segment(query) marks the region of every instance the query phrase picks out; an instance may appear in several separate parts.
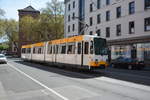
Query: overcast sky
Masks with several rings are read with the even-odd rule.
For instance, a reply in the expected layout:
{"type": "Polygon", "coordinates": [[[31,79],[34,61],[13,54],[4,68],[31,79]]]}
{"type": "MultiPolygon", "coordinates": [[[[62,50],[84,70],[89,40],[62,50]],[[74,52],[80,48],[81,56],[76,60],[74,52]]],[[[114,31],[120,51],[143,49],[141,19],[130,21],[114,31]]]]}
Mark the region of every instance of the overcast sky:
{"type": "MultiPolygon", "coordinates": [[[[18,20],[18,11],[16,10],[21,9],[22,9],[30,5],[30,1],[31,1],[31,5],[36,9],[38,10],[42,8],[46,7],[46,3],[52,1],[50,0],[0,0],[0,8],[1,8],[6,12],[5,17],[9,19],[14,19],[18,20]]],[[[62,1],[64,0],[59,0],[62,1]]]]}

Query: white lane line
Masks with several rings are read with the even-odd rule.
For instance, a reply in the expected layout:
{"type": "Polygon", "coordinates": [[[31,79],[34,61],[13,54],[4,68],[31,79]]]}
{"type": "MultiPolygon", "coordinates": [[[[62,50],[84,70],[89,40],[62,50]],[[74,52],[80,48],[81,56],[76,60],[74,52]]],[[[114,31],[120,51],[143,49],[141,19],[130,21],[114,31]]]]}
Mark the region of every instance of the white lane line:
{"type": "Polygon", "coordinates": [[[139,89],[143,90],[148,91],[150,92],[150,86],[140,85],[142,84],[137,84],[129,82],[124,81],[111,78],[105,77],[99,77],[101,78],[96,78],[94,79],[98,80],[110,83],[117,84],[123,86],[127,86],[133,88],[139,89]]]}
{"type": "Polygon", "coordinates": [[[64,100],[69,100],[69,99],[56,92],[56,91],[43,84],[37,80],[28,75],[14,66],[9,64],[8,63],[9,66],[22,74],[29,78],[36,83],[45,88],[59,97],[64,100]]]}

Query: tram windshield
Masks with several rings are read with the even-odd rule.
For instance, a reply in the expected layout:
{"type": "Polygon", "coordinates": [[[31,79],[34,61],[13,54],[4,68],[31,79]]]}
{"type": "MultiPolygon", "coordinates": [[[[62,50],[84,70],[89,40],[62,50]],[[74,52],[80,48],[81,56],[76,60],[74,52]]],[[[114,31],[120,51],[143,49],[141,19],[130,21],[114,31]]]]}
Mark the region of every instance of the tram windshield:
{"type": "Polygon", "coordinates": [[[95,55],[107,55],[107,50],[108,52],[107,47],[106,40],[104,39],[98,38],[94,38],[94,47],[95,55]]]}

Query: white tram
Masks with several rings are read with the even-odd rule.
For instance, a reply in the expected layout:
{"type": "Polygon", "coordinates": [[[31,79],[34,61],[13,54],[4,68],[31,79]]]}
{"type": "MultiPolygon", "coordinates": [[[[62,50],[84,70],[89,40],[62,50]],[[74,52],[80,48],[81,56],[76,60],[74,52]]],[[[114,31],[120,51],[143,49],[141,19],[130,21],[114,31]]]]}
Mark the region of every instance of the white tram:
{"type": "Polygon", "coordinates": [[[89,69],[104,68],[108,66],[107,62],[108,58],[107,52],[106,39],[103,39],[97,36],[85,35],[80,35],[82,36],[78,36],[67,38],[55,40],[33,44],[27,45],[22,46],[22,51],[21,58],[25,60],[31,61],[35,61],[53,64],[56,65],[61,65],[59,66],[65,65],[69,66],[70,64],[72,67],[76,67],[89,69]]]}

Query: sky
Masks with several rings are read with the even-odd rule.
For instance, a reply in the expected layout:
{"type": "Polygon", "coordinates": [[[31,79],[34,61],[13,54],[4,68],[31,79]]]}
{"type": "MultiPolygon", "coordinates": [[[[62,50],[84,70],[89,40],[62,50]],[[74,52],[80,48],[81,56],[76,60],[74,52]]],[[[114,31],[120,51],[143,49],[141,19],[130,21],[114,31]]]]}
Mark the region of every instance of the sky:
{"type": "MultiPolygon", "coordinates": [[[[52,1],[50,0],[0,0],[0,8],[4,10],[6,12],[5,17],[9,19],[13,19],[18,20],[18,9],[22,9],[30,5],[30,1],[31,2],[31,6],[35,8],[37,10],[41,9],[42,8],[46,7],[46,3],[52,1]]],[[[62,1],[64,0],[60,0],[58,1],[62,1]]]]}

